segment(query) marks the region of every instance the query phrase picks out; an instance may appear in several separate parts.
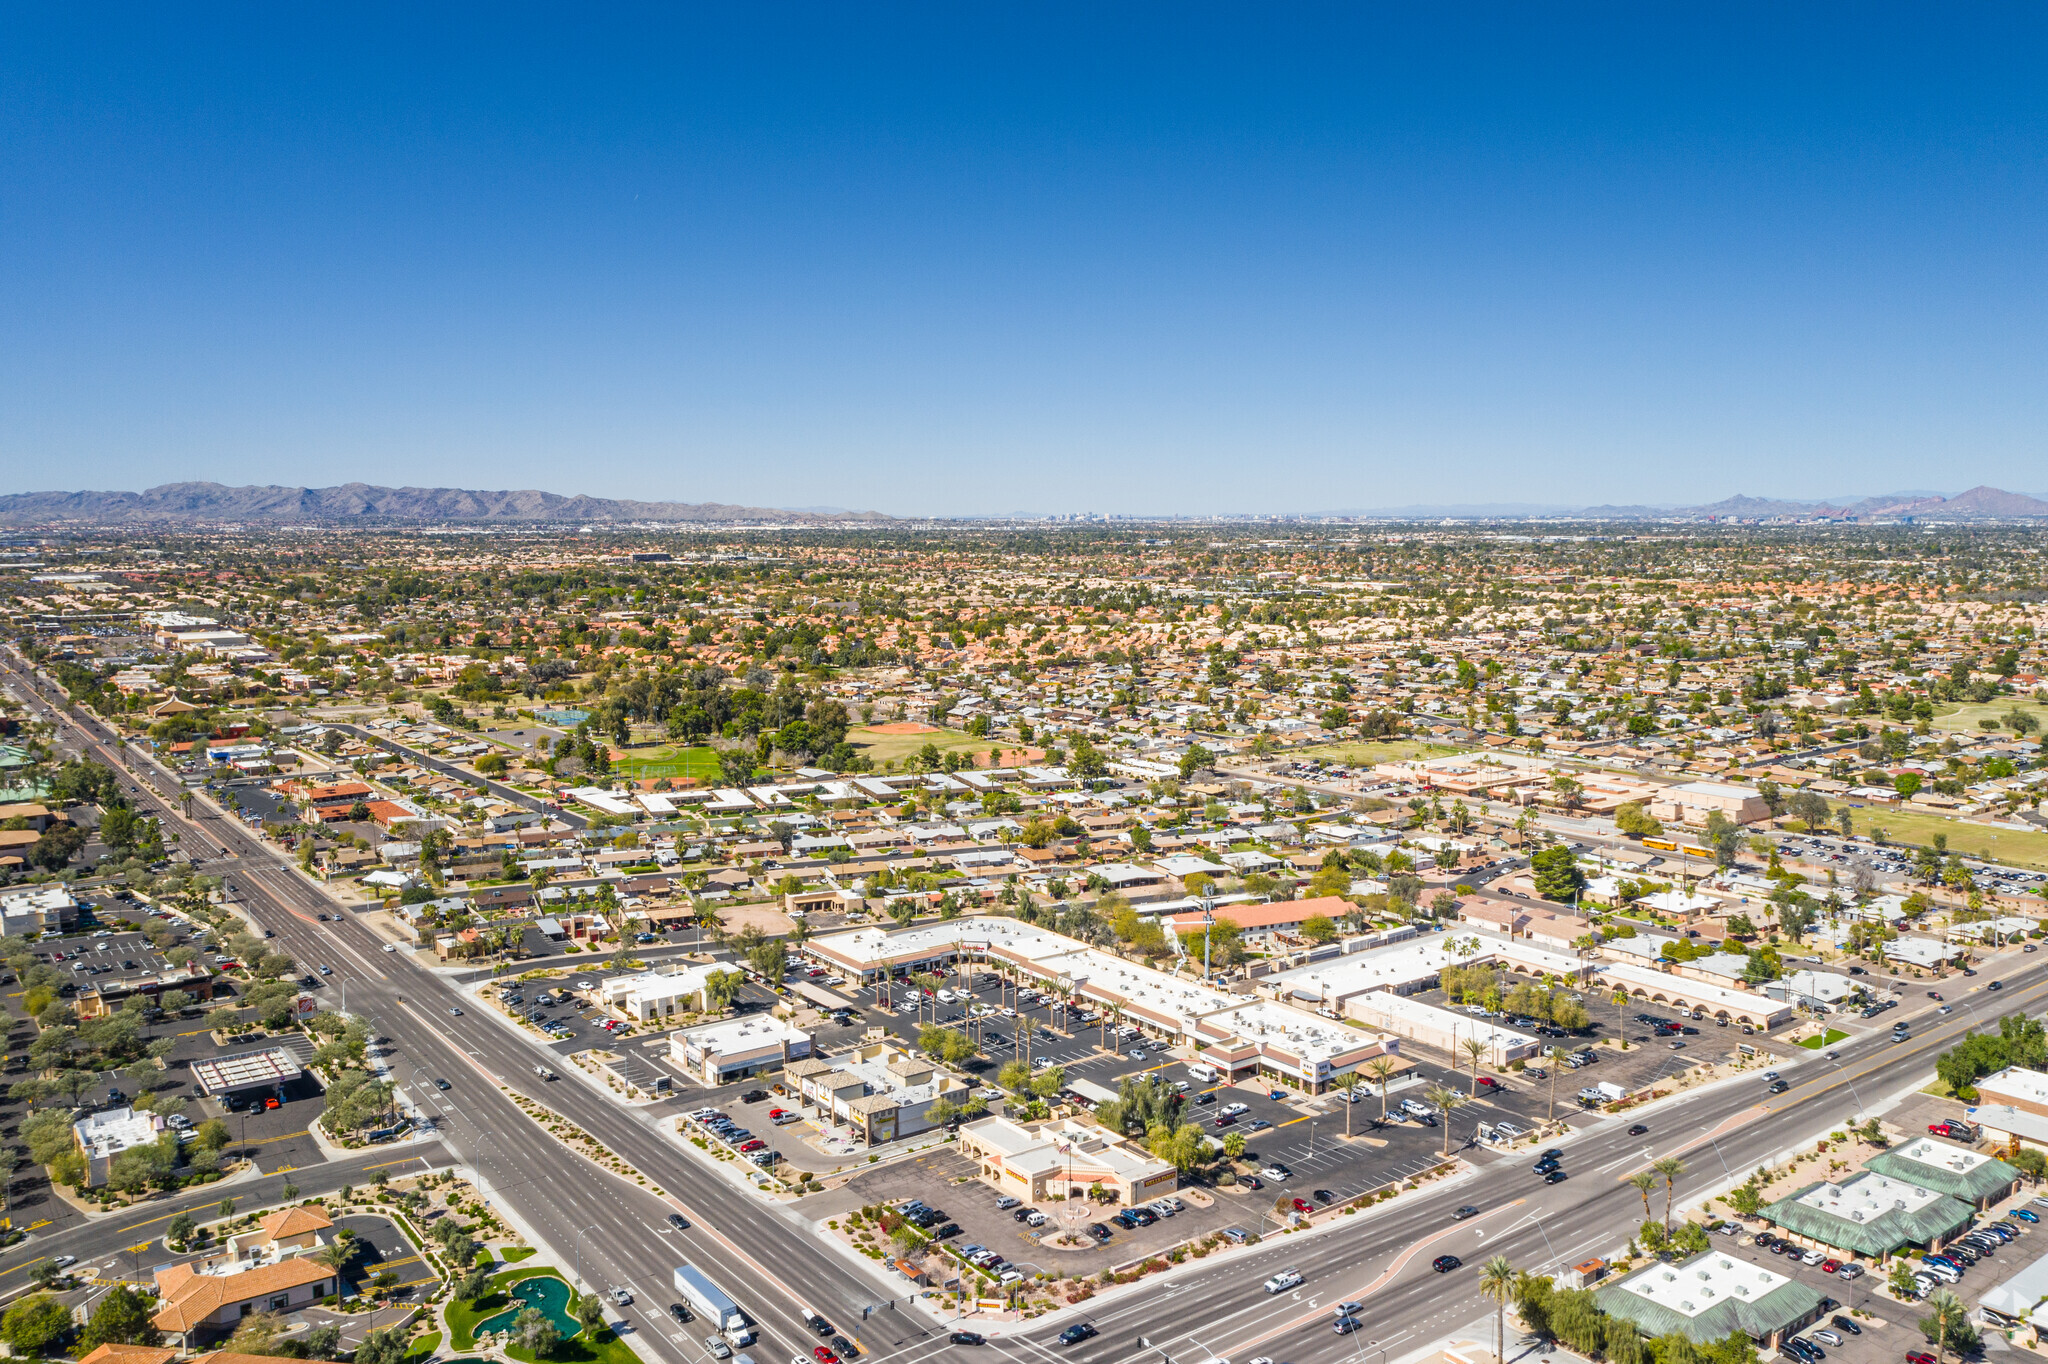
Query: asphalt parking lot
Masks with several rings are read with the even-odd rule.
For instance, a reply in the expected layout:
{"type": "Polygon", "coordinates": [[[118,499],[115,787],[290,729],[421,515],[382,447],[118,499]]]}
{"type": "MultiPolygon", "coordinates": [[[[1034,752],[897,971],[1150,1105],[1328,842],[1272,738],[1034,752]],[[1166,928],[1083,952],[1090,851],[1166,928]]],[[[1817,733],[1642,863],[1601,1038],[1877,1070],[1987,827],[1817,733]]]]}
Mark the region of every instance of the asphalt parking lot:
{"type": "MultiPolygon", "coordinates": [[[[915,1198],[944,1211],[962,1230],[945,1243],[954,1248],[977,1244],[1003,1255],[1011,1267],[1027,1275],[1041,1271],[1064,1275],[1091,1273],[1164,1251],[1181,1242],[1234,1226],[1256,1231],[1262,1212],[1270,1214],[1271,1200],[1261,1195],[1216,1193],[1213,1208],[1199,1208],[1181,1191],[1185,1210],[1142,1227],[1127,1230],[1112,1220],[1120,1205],[1097,1205],[1092,1220],[1104,1223],[1112,1233],[1109,1241],[1078,1250],[1054,1249],[1040,1243],[1056,1229],[1051,1222],[1034,1229],[1014,1216],[1019,1209],[998,1209],[996,1191],[973,1176],[973,1164],[951,1150],[938,1150],[872,1169],[849,1183],[848,1192],[858,1192],[858,1204],[896,1203],[915,1198]]],[[[1050,1215],[1055,1203],[1034,1205],[1050,1215]]]]}
{"type": "Polygon", "coordinates": [[[347,1277],[352,1290],[359,1292],[385,1272],[393,1275],[401,1296],[407,1291],[423,1298],[438,1282],[438,1278],[396,1224],[386,1217],[371,1215],[355,1215],[341,1218],[336,1223],[337,1229],[346,1228],[355,1231],[360,1249],[348,1268],[347,1277]]]}

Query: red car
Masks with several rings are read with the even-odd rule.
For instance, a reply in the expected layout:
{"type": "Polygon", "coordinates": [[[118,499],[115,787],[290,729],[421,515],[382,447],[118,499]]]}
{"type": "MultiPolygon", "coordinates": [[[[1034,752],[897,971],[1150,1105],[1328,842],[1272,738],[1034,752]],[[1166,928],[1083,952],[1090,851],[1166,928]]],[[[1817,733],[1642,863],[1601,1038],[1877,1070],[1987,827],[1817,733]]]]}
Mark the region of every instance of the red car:
{"type": "Polygon", "coordinates": [[[767,1116],[772,1120],[781,1116],[786,1111],[778,1107],[770,1109],[767,1116]]]}
{"type": "Polygon", "coordinates": [[[1314,1210],[1313,1206],[1305,1200],[1300,1198],[1294,1198],[1291,1205],[1295,1211],[1302,1214],[1311,1214],[1314,1210]]]}
{"type": "Polygon", "coordinates": [[[1834,1259],[1828,1259],[1823,1261],[1819,1267],[1822,1273],[1832,1274],[1836,1272],[1841,1266],[1839,1261],[1834,1259]]]}
{"type": "Polygon", "coordinates": [[[1934,1356],[1923,1352],[1909,1351],[1904,1355],[1909,1364],[1935,1364],[1934,1356]]]}
{"type": "Polygon", "coordinates": [[[745,1142],[738,1148],[741,1153],[749,1153],[767,1148],[767,1144],[764,1140],[756,1138],[745,1142]]]}
{"type": "Polygon", "coordinates": [[[819,1364],[838,1364],[838,1356],[826,1347],[820,1346],[813,1349],[812,1354],[819,1364]]]}
{"type": "Polygon", "coordinates": [[[1489,1076],[1479,1076],[1476,1083],[1479,1087],[1492,1090],[1504,1090],[1505,1086],[1497,1080],[1489,1076]]]}
{"type": "Polygon", "coordinates": [[[280,1107],[280,1101],[274,1097],[266,1097],[263,1102],[263,1106],[265,1110],[273,1110],[280,1107]]]}
{"type": "Polygon", "coordinates": [[[1945,1137],[1966,1138],[1971,1134],[1968,1129],[1960,1125],[1946,1121],[1928,1124],[1927,1130],[1929,1134],[1945,1137]]]}

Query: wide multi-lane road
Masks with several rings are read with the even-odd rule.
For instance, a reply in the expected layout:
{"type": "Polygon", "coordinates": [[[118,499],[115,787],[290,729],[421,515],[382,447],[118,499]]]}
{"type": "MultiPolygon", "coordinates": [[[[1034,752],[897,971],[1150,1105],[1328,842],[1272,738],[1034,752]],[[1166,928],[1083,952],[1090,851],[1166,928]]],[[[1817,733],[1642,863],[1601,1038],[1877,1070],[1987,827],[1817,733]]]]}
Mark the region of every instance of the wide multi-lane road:
{"type": "MultiPolygon", "coordinates": [[[[434,1117],[441,1146],[479,1175],[490,1197],[561,1254],[594,1290],[628,1287],[635,1303],[617,1313],[634,1326],[637,1343],[655,1359],[702,1360],[700,1323],[678,1329],[666,1315],[671,1268],[685,1258],[707,1269],[756,1318],[766,1338],[755,1357],[785,1359],[816,1342],[799,1315],[806,1308],[820,1312],[872,1353],[888,1353],[930,1339],[936,1331],[919,1312],[886,1309],[863,1321],[861,1310],[907,1292],[907,1287],[839,1254],[814,1236],[808,1223],[685,1154],[647,1115],[624,1109],[571,1074],[552,1084],[533,1074],[539,1052],[474,1009],[451,1013],[470,1002],[438,974],[416,969],[346,914],[321,922],[341,908],[238,822],[195,802],[192,822],[140,786],[137,806],[185,832],[184,846],[202,855],[217,847],[223,856],[206,867],[235,884],[237,903],[304,966],[331,965],[330,986],[392,1042],[394,1071],[418,1106],[434,1117]],[[567,1152],[515,1105],[506,1090],[522,1092],[579,1125],[673,1197],[665,1199],[567,1152]],[[692,1224],[688,1231],[672,1231],[665,1218],[680,1210],[692,1224]],[[445,1093],[432,1087],[434,1077],[451,1082],[445,1093]]],[[[0,653],[0,671],[60,728],[65,747],[117,766],[140,761],[91,718],[58,712],[17,657],[0,653]]],[[[70,1240],[97,1234],[90,1228],[31,1241],[0,1257],[0,1271],[74,1250],[70,1240]]],[[[298,1185],[312,1190],[311,1171],[300,1171],[298,1185]]]]}
{"type": "MultiPolygon", "coordinates": [[[[1096,1364],[1137,1364],[1162,1350],[1182,1363],[1262,1355],[1293,1361],[1393,1358],[1490,1313],[1475,1287],[1475,1265],[1494,1253],[1533,1270],[1554,1269],[1619,1247],[1642,1217],[1642,1203],[1625,1176],[1671,1154],[1688,1164],[1678,1194],[1732,1179],[1919,1082],[1958,1033],[2013,1009],[2039,1010],[2048,997],[2048,957],[2010,956],[1963,991],[1950,987],[1953,1015],[1927,1015],[1908,1044],[1868,1035],[1842,1045],[1838,1062],[1816,1054],[1784,1066],[1792,1090],[1773,1097],[1748,1078],[1660,1103],[1641,1116],[1649,1134],[1628,1136],[1633,1116],[1596,1118],[1563,1142],[1570,1180],[1546,1186],[1526,1168],[1529,1158],[1481,1161],[1475,1173],[1313,1233],[1274,1237],[1251,1251],[1193,1264],[1035,1323],[1003,1330],[983,1351],[1041,1363],[1055,1352],[1096,1364]],[[1330,1331],[1330,1305],[1342,1300],[1363,1301],[1360,1333],[1340,1338],[1330,1331]],[[1283,1267],[1305,1275],[1302,1288],[1268,1297],[1259,1283],[1283,1267]],[[1085,1318],[1102,1334],[1073,1348],[1055,1344],[1057,1330],[1085,1318]],[[1441,1253],[1462,1256],[1466,1268],[1442,1277],[1429,1264],[1441,1253]],[[1455,1221],[1452,1212],[1468,1202],[1483,1212],[1455,1221]],[[1982,990],[1995,975],[2006,988],[1982,990]]],[[[352,1011],[367,1015],[397,1046],[396,1069],[454,1157],[478,1172],[492,1196],[573,1263],[593,1288],[631,1287],[639,1341],[654,1358],[699,1360],[703,1349],[666,1320],[668,1268],[682,1256],[704,1265],[761,1321],[767,1339],[750,1354],[769,1361],[806,1353],[815,1340],[797,1318],[801,1307],[820,1311],[875,1355],[913,1361],[928,1353],[964,1350],[916,1311],[884,1311],[862,1322],[860,1308],[905,1290],[826,1246],[805,1221],[687,1156],[643,1113],[625,1109],[573,1077],[548,1085],[532,1073],[542,1054],[520,1036],[471,1010],[448,981],[406,963],[346,915],[321,923],[338,906],[235,821],[206,810],[197,828],[146,795],[141,802],[197,843],[217,843],[243,905],[305,965],[330,964],[352,1011]],[[582,1126],[675,1197],[672,1203],[564,1152],[499,1087],[526,1093],[582,1126]],[[668,1231],[664,1216],[680,1207],[693,1224],[689,1232],[668,1231]]],[[[93,722],[46,710],[79,749],[116,761],[114,737],[93,722]]],[[[70,1248],[55,1237],[0,1257],[0,1272],[70,1248]]],[[[29,679],[13,657],[0,660],[17,687],[29,679]]]]}

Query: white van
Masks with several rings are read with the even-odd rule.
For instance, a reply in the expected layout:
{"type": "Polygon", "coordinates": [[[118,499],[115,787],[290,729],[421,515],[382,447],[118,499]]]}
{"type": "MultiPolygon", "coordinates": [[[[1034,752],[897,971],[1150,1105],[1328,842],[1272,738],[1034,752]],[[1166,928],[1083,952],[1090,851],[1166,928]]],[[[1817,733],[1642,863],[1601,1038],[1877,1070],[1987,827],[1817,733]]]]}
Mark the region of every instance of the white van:
{"type": "Polygon", "coordinates": [[[1192,1080],[1203,1083],[1214,1083],[1220,1076],[1219,1071],[1214,1067],[1204,1064],[1192,1064],[1187,1067],[1187,1074],[1192,1080]]]}
{"type": "Polygon", "coordinates": [[[937,998],[941,1003],[951,1004],[957,1002],[958,997],[954,992],[949,989],[942,988],[937,993],[937,998]]]}

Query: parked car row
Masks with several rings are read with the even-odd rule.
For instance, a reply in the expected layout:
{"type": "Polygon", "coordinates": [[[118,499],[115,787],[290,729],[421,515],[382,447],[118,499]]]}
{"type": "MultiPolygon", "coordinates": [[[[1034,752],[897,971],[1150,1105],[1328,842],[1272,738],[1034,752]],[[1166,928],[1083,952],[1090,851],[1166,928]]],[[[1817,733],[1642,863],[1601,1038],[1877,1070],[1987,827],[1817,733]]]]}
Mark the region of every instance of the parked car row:
{"type": "Polygon", "coordinates": [[[687,1120],[697,1127],[708,1137],[724,1144],[756,1166],[765,1167],[777,1163],[781,1157],[768,1144],[715,1108],[704,1108],[687,1115],[687,1120]]]}

